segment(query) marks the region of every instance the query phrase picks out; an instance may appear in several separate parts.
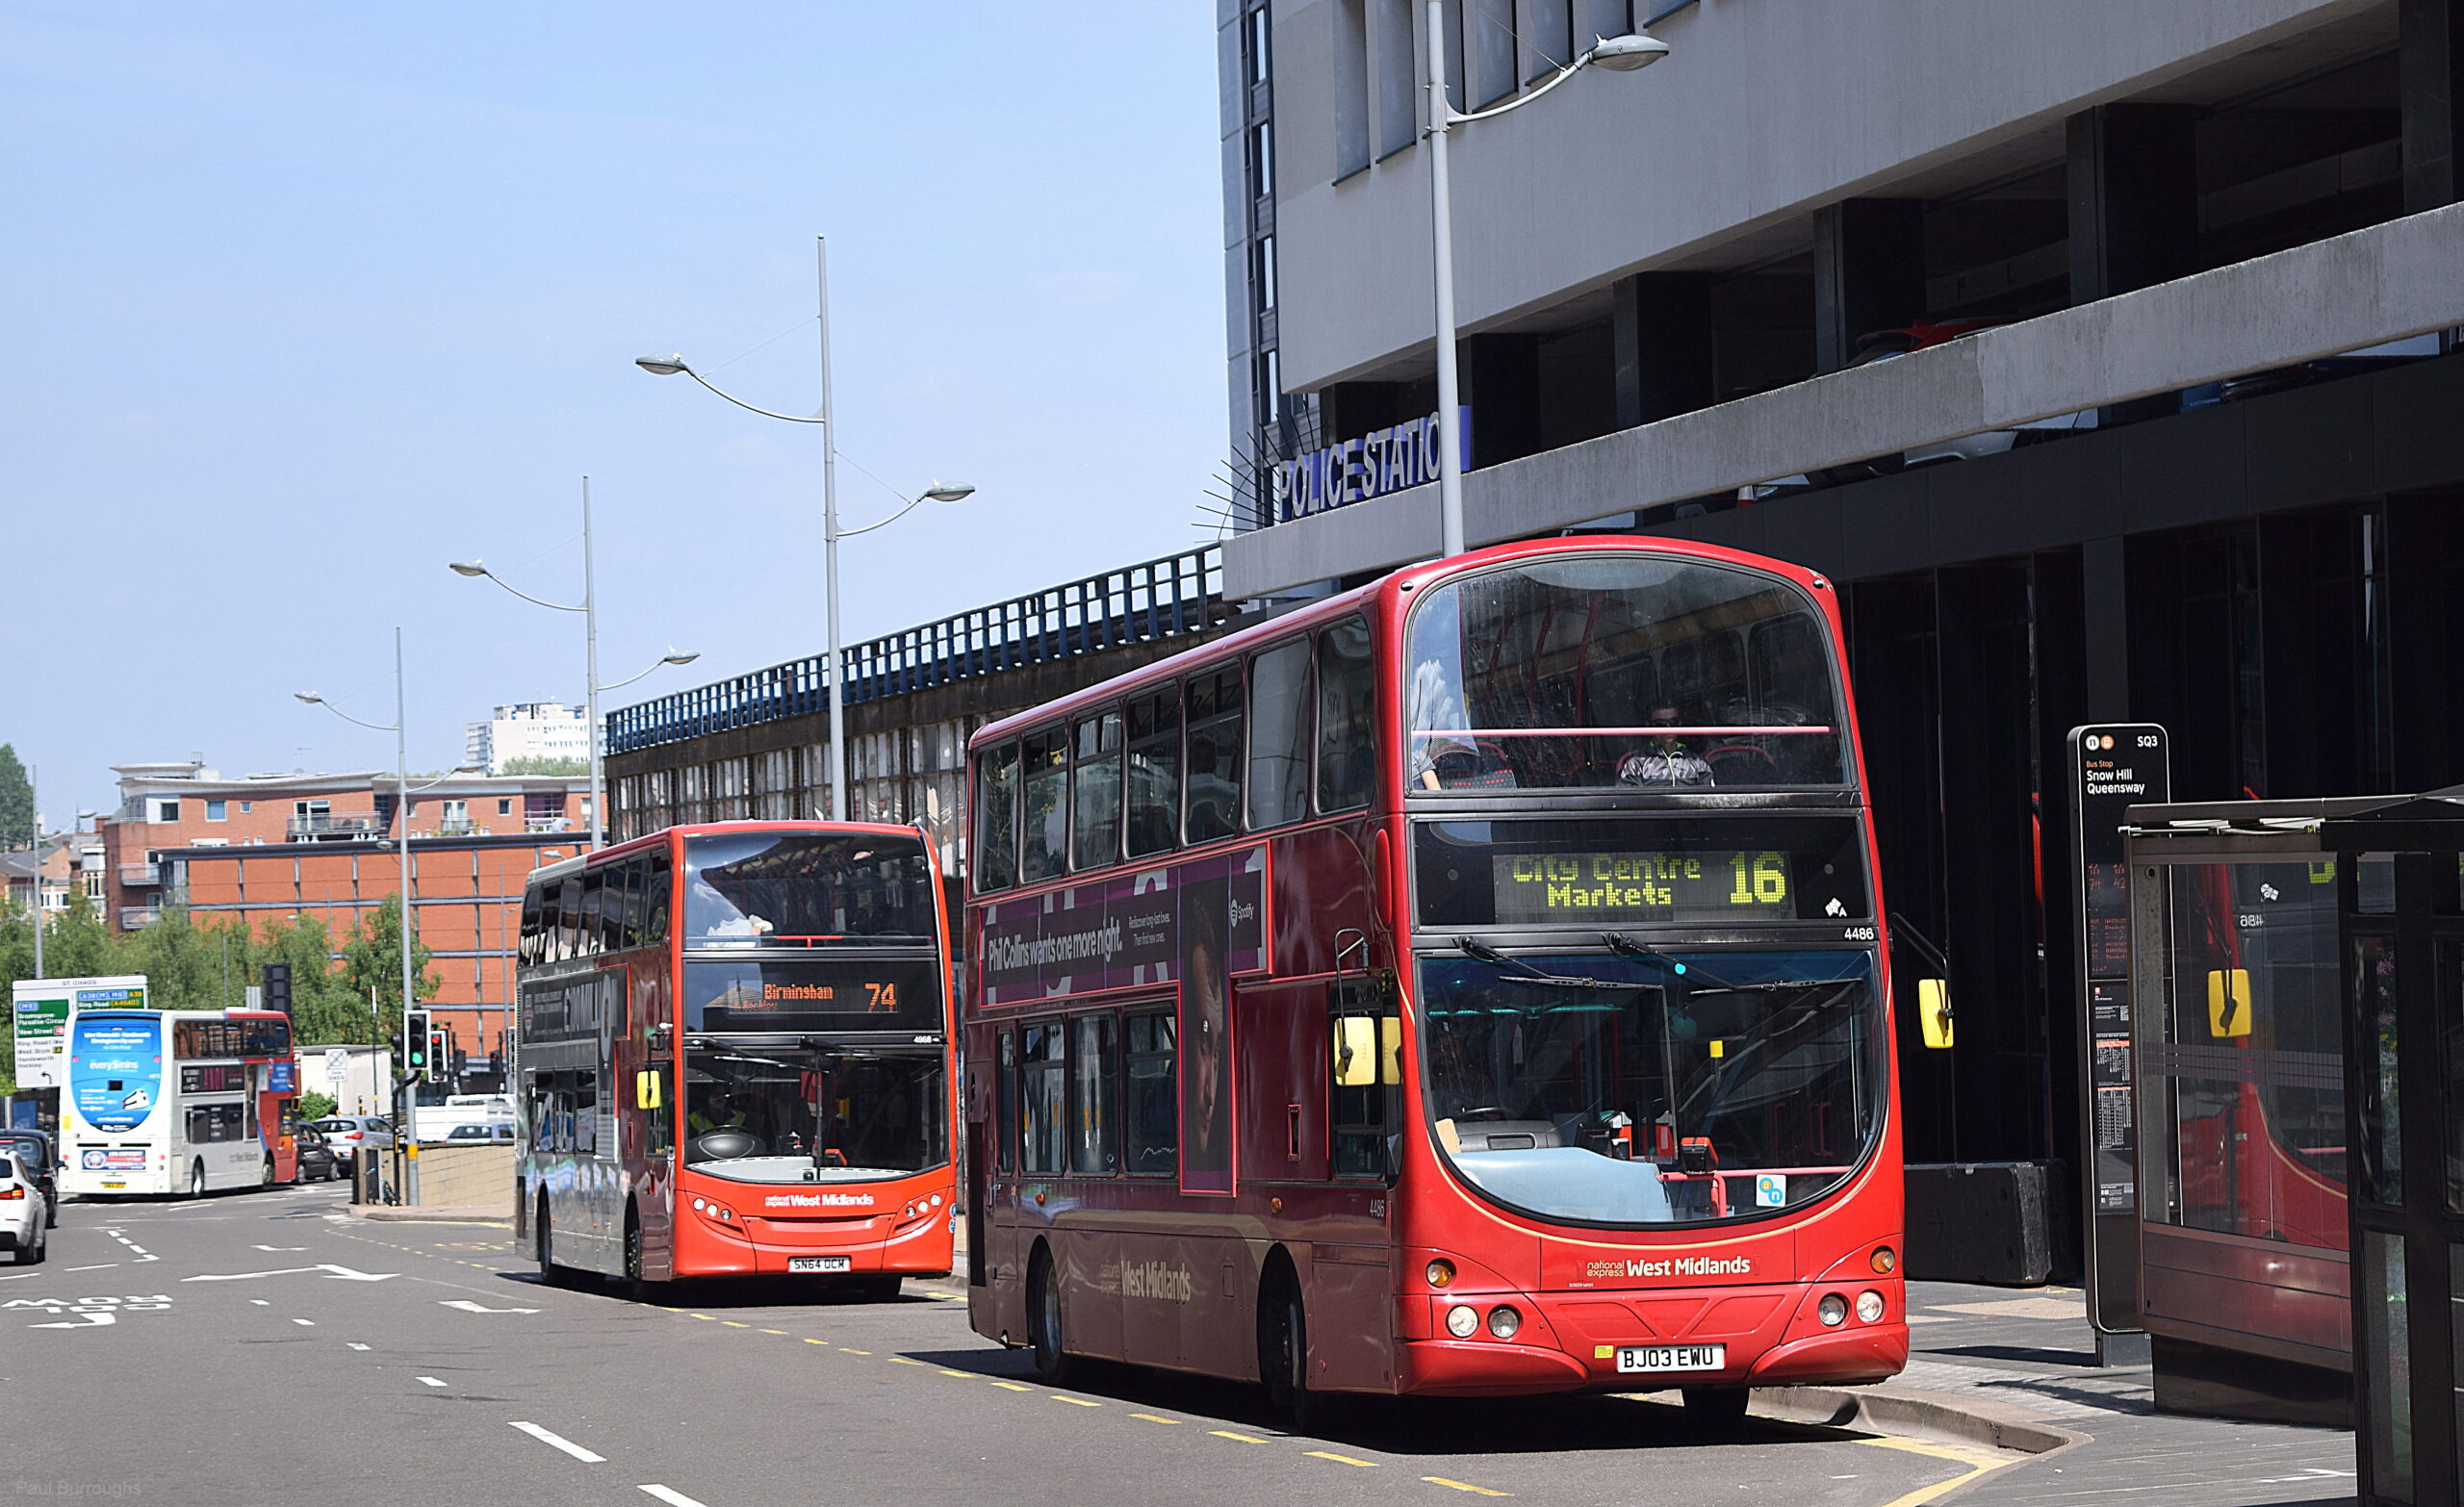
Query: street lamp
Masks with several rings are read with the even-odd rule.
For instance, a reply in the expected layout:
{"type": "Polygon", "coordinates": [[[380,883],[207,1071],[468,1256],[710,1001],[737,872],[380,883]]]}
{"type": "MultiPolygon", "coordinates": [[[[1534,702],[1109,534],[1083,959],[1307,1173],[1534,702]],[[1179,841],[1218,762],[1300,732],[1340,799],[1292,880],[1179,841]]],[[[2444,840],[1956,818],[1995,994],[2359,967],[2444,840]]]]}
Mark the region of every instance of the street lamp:
{"type": "Polygon", "coordinates": [[[846,774],[851,764],[846,752],[839,600],[838,543],[841,538],[871,532],[897,521],[925,500],[954,502],[974,493],[972,485],[935,483],[887,518],[860,528],[843,530],[838,527],[834,476],[835,437],[833,417],[828,316],[826,238],[816,238],[820,374],[820,404],[815,414],[807,416],[775,412],[742,401],[712,384],[679,354],[638,357],[634,365],[654,375],[684,374],[731,404],[768,418],[824,427],[823,475],[827,608],[828,681],[832,755],[831,820],[846,821],[846,774]]]}
{"type": "Polygon", "coordinates": [[[1427,74],[1438,385],[1439,479],[1443,556],[1453,556],[1465,551],[1456,335],[1450,223],[1450,192],[1447,146],[1450,127],[1495,117],[1533,102],[1589,64],[1618,72],[1633,72],[1670,53],[1667,43],[1640,32],[1600,38],[1538,89],[1496,107],[1469,114],[1455,110],[1447,96],[1442,0],[1427,0],[1427,74]]]}
{"type": "Polygon", "coordinates": [[[448,569],[464,577],[487,578],[522,600],[552,610],[579,613],[584,617],[586,645],[586,708],[590,791],[590,836],[593,849],[604,846],[605,813],[603,739],[599,702],[600,692],[634,682],[662,665],[687,663],[699,656],[692,652],[680,653],[674,650],[641,673],[612,686],[603,685],[598,677],[595,582],[589,477],[583,476],[581,490],[583,539],[584,589],[582,600],[578,606],[535,598],[504,581],[477,559],[450,562],[448,569]]]}

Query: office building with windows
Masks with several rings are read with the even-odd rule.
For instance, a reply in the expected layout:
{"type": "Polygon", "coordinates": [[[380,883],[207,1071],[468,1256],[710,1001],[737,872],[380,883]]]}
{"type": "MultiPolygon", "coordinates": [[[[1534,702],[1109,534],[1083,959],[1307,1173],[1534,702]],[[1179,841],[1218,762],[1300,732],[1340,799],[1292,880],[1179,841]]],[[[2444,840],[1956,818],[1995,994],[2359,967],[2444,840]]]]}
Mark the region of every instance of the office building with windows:
{"type": "Polygon", "coordinates": [[[554,702],[497,705],[488,721],[466,724],[466,763],[497,775],[502,775],[513,760],[552,760],[587,762],[590,754],[587,712],[554,702]]]}
{"type": "MultiPolygon", "coordinates": [[[[2464,6],[2455,0],[2087,0],[2052,7],[1949,0],[1444,0],[1447,87],[1458,111],[1504,107],[1548,84],[1593,38],[1646,27],[1671,53],[1640,72],[1586,68],[1525,108],[1455,126],[1450,137],[1468,542],[1631,529],[1734,546],[1815,567],[1840,585],[1890,907],[1945,953],[1960,1011],[1955,1048],[1928,1052],[1902,1020],[1907,1151],[1912,1162],[2034,1162],[2063,1188],[2082,1138],[2065,738],[2077,724],[2144,720],[2169,728],[2175,800],[2325,796],[2438,788],[2464,772],[2464,358],[2450,353],[2464,308],[2464,6]]],[[[1245,530],[1223,547],[1228,599],[1306,598],[1437,552],[1441,529],[1424,433],[1436,405],[1424,0],[1219,0],[1232,447],[1251,467],[1245,530]]]]}

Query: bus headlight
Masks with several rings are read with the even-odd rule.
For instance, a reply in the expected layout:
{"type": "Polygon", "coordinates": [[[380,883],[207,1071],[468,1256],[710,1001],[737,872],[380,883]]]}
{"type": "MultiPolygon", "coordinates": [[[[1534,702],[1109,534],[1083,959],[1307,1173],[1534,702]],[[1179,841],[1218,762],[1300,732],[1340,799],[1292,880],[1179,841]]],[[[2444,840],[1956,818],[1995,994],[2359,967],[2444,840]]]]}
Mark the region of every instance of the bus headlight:
{"type": "Polygon", "coordinates": [[[1886,1306],[1885,1298],[1877,1291],[1869,1290],[1861,1293],[1856,1302],[1856,1312],[1860,1322],[1868,1324],[1878,1322],[1884,1316],[1886,1306]]]}
{"type": "Polygon", "coordinates": [[[1520,1329],[1521,1317],[1517,1310],[1509,1306],[1501,1306],[1492,1310],[1488,1318],[1488,1327],[1493,1336],[1501,1340],[1511,1340],[1520,1329]]]}
{"type": "Polygon", "coordinates": [[[1847,1315],[1848,1308],[1847,1301],[1837,1293],[1825,1294],[1818,1306],[1818,1316],[1821,1323],[1828,1327],[1835,1327],[1843,1323],[1847,1315]]]}
{"type": "Polygon", "coordinates": [[[1472,1337],[1478,1325],[1478,1315],[1471,1306],[1457,1305],[1449,1310],[1446,1320],[1446,1325],[1450,1333],[1458,1339],[1472,1337]]]}
{"type": "Polygon", "coordinates": [[[1426,1281],[1432,1288],[1445,1289],[1454,1280],[1455,1270],[1451,1263],[1442,1259],[1428,1262],[1424,1273],[1426,1281]]]}

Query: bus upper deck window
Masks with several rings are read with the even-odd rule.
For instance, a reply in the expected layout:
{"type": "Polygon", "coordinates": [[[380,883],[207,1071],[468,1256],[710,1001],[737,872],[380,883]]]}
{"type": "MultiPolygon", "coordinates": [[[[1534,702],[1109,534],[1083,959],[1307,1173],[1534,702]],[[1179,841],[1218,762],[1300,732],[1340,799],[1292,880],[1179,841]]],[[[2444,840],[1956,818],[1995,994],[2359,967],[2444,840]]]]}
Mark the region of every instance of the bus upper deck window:
{"type": "Polygon", "coordinates": [[[1010,887],[1017,879],[1017,837],[1016,825],[1020,752],[1014,742],[981,750],[977,758],[973,818],[975,824],[973,882],[978,890],[988,891],[1010,887]]]}
{"type": "Polygon", "coordinates": [[[1372,729],[1374,716],[1374,685],[1370,635],[1365,620],[1352,617],[1327,629],[1319,637],[1318,653],[1317,803],[1322,813],[1354,809],[1370,805],[1375,771],[1372,729]]]}
{"type": "Polygon", "coordinates": [[[1020,879],[1030,882],[1059,876],[1065,871],[1067,845],[1067,730],[1057,728],[1028,736],[1023,742],[1022,815],[1020,879]]]}
{"type": "Polygon", "coordinates": [[[1181,693],[1177,686],[1132,702],[1128,706],[1125,848],[1132,858],[1168,851],[1175,845],[1181,779],[1181,693]]]}
{"type": "Polygon", "coordinates": [[[1249,827],[1254,830],[1296,821],[1307,815],[1310,721],[1308,696],[1310,644],[1304,637],[1262,651],[1253,657],[1251,676],[1252,725],[1247,772],[1249,827]]]}
{"type": "Polygon", "coordinates": [[[1237,665],[1190,678],[1186,688],[1186,752],[1184,835],[1188,844],[1200,844],[1235,834],[1240,829],[1244,699],[1241,671],[1237,665]]]}
{"type": "Polygon", "coordinates": [[[1098,869],[1117,862],[1120,858],[1122,715],[1116,710],[1080,721],[1075,728],[1071,775],[1072,861],[1077,869],[1098,869]]]}

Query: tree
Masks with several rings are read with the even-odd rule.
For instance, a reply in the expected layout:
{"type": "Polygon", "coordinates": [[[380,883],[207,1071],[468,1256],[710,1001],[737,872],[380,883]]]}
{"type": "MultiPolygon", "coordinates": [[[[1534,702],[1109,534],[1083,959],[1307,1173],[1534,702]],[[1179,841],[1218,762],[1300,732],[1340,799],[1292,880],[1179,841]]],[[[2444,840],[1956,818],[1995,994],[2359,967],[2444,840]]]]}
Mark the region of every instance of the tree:
{"type": "MultiPolygon", "coordinates": [[[[388,896],[377,909],[363,914],[350,938],[342,947],[341,979],[354,1001],[375,1000],[377,1022],[388,1035],[399,1027],[401,1004],[400,950],[402,907],[399,895],[388,896]]],[[[430,970],[431,953],[419,939],[414,926],[411,940],[414,997],[423,1002],[441,992],[442,979],[430,970]]]]}
{"type": "Polygon", "coordinates": [[[589,772],[587,758],[534,755],[511,758],[505,761],[500,773],[507,776],[573,777],[585,775],[589,772]]]}
{"type": "Polygon", "coordinates": [[[0,743],[0,850],[14,850],[32,847],[36,840],[34,799],[31,781],[12,744],[0,743]]]}
{"type": "Polygon", "coordinates": [[[125,966],[127,943],[109,930],[81,887],[71,887],[68,908],[54,915],[45,929],[45,972],[52,977],[99,976],[133,971],[125,966]]]}

